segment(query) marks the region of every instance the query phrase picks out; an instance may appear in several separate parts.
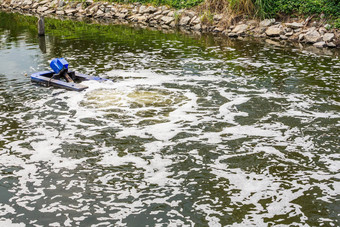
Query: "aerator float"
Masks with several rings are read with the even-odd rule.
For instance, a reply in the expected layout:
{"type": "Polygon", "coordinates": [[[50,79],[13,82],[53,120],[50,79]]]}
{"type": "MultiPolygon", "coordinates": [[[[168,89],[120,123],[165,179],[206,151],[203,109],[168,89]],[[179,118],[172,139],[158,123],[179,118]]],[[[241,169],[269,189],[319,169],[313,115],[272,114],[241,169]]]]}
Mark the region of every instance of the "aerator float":
{"type": "Polygon", "coordinates": [[[81,91],[89,87],[78,83],[84,81],[90,80],[103,81],[107,81],[108,79],[101,78],[96,76],[92,76],[78,73],[74,71],[69,71],[68,66],[68,62],[63,58],[56,58],[51,61],[50,66],[53,71],[47,71],[37,72],[31,75],[31,81],[36,83],[47,87],[52,86],[69,90],[77,91],[81,91]]]}

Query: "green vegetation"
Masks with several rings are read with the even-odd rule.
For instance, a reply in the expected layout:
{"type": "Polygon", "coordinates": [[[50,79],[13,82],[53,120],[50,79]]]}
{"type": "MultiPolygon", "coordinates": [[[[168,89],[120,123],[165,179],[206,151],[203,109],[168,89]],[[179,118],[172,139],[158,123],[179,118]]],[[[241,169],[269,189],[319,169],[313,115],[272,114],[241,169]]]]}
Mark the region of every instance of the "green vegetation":
{"type": "Polygon", "coordinates": [[[339,29],[340,29],[340,18],[337,18],[334,22],[334,26],[339,29]]]}
{"type": "Polygon", "coordinates": [[[274,16],[283,13],[289,15],[293,14],[304,15],[311,15],[316,14],[318,15],[323,13],[326,16],[340,18],[340,0],[256,0],[255,3],[257,7],[262,14],[270,16],[274,16]]]}

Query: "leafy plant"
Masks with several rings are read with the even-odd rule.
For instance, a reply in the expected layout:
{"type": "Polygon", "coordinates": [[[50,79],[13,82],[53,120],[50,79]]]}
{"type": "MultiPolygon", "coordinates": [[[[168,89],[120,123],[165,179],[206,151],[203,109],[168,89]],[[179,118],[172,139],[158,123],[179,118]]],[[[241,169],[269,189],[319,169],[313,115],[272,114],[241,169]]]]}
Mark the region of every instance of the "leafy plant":
{"type": "Polygon", "coordinates": [[[340,29],[340,18],[336,19],[334,23],[334,27],[340,29]]]}
{"type": "Polygon", "coordinates": [[[306,15],[319,14],[323,13],[327,16],[334,17],[340,17],[340,0],[253,0],[255,3],[261,16],[265,16],[268,17],[277,15],[278,13],[291,14],[298,13],[296,14],[306,15]]]}
{"type": "Polygon", "coordinates": [[[176,11],[174,12],[175,24],[179,24],[178,23],[180,19],[181,13],[178,12],[180,11],[176,11]]]}
{"type": "Polygon", "coordinates": [[[202,23],[205,24],[212,24],[213,22],[213,14],[208,10],[204,12],[201,16],[201,18],[200,18],[202,23]]]}

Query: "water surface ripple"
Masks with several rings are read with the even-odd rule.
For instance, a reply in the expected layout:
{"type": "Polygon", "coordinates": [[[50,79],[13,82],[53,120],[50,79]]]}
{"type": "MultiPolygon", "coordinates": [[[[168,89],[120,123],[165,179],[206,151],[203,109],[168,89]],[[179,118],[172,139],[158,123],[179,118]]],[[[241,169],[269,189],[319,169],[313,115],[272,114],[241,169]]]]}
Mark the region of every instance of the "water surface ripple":
{"type": "Polygon", "coordinates": [[[15,223],[24,226],[248,226],[288,225],[301,226],[339,226],[340,161],[339,148],[339,87],[340,63],[337,51],[327,56],[289,47],[276,47],[257,42],[222,41],[217,37],[207,36],[195,37],[177,33],[173,34],[111,25],[118,36],[102,36],[96,33],[83,31],[72,38],[51,34],[39,40],[31,30],[21,27],[18,21],[9,25],[5,22],[14,16],[0,12],[0,225],[15,223]],[[34,86],[24,74],[47,69],[49,59],[64,56],[75,70],[114,79],[116,82],[85,82],[89,89],[80,93],[34,86]]]}

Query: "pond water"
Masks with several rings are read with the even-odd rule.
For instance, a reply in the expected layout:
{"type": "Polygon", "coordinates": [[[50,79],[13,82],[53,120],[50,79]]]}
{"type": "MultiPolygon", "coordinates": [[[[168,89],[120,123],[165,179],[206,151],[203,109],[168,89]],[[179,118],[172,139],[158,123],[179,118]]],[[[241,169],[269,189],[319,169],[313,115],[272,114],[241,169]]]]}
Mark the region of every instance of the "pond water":
{"type": "Polygon", "coordinates": [[[45,38],[38,38],[32,18],[0,12],[0,225],[17,224],[21,226],[259,226],[281,225],[308,226],[339,226],[340,200],[340,182],[339,127],[340,113],[339,82],[340,70],[339,51],[325,50],[319,54],[293,47],[274,46],[264,42],[231,40],[221,37],[192,35],[180,33],[168,33],[119,25],[91,26],[81,22],[69,30],[71,22],[51,22],[45,38]],[[48,69],[50,60],[56,57],[65,57],[72,68],[80,72],[110,78],[115,82],[84,82],[89,88],[81,93],[37,86],[30,82],[30,73],[48,69]]]}

